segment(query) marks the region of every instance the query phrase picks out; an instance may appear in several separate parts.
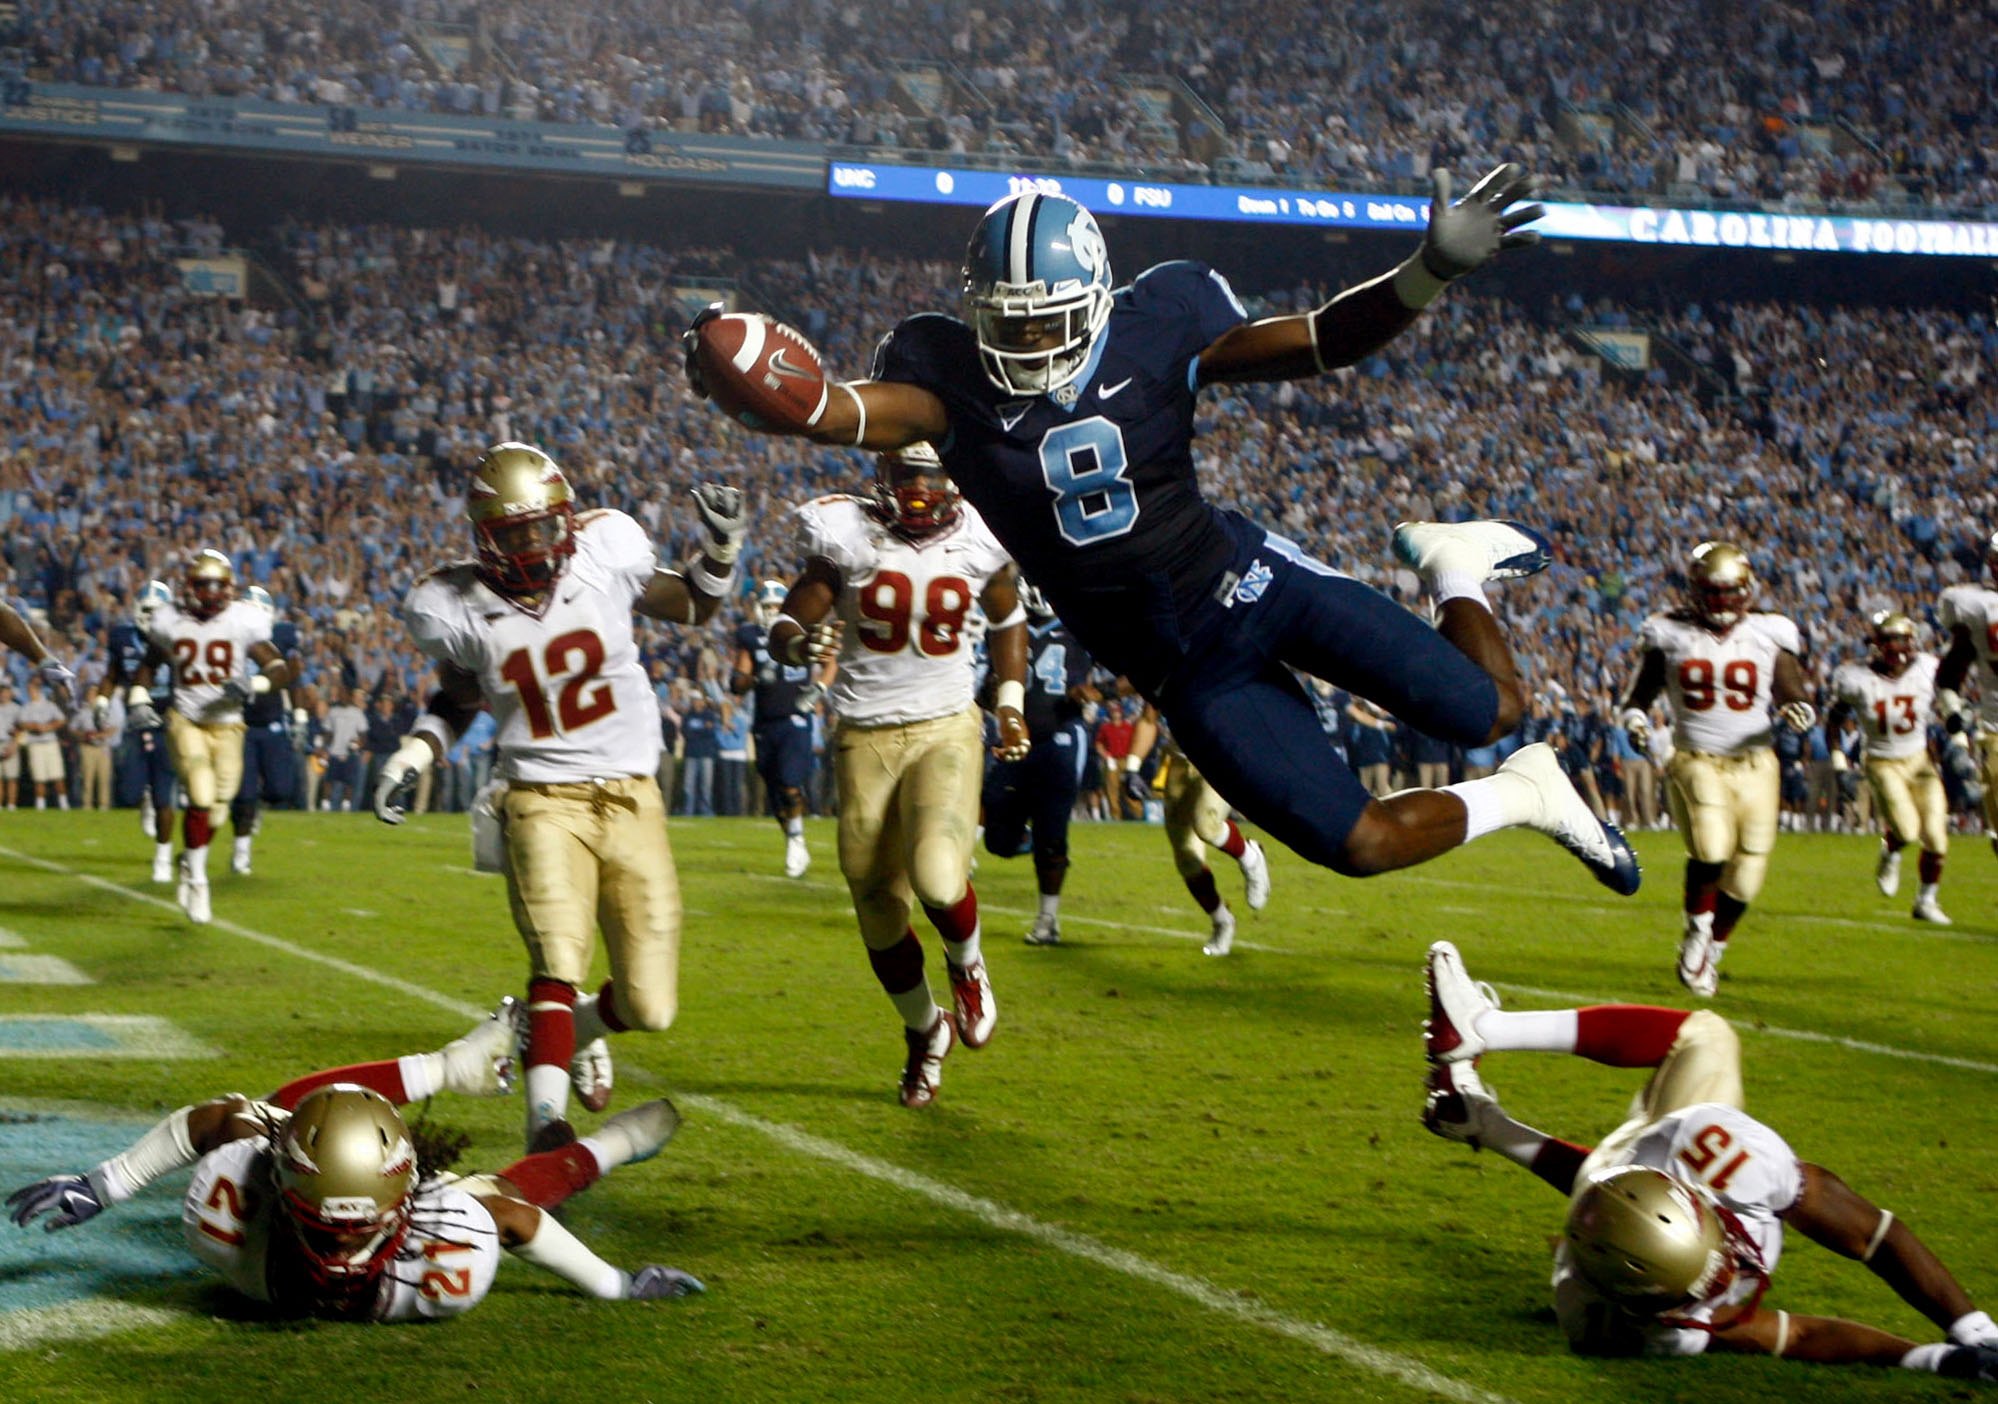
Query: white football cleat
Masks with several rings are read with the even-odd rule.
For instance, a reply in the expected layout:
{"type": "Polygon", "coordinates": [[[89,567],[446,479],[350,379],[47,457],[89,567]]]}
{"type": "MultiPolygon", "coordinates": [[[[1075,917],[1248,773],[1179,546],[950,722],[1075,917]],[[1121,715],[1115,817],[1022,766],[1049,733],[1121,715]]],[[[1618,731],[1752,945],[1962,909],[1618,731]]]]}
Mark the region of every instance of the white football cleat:
{"type": "Polygon", "coordinates": [[[140,810],[140,820],[143,832],[149,839],[157,839],[157,815],[150,788],[142,791],[140,810]]]}
{"type": "Polygon", "coordinates": [[[934,1099],[940,1086],[942,1064],[955,1042],[954,1015],[948,1011],[941,1011],[928,1031],[904,1029],[908,1053],[899,1087],[900,1100],[904,1107],[919,1108],[928,1106],[934,1099]]]}
{"type": "Polygon", "coordinates": [[[248,846],[238,846],[232,852],[230,869],[233,875],[247,876],[252,874],[252,856],[248,846]]]}
{"type": "Polygon", "coordinates": [[[1911,911],[1912,919],[1945,926],[1953,924],[1951,919],[1941,909],[1935,896],[1931,894],[1920,896],[1911,911]]]}
{"type": "Polygon", "coordinates": [[[510,996],[502,999],[490,1015],[468,1032],[438,1051],[445,1063],[443,1089],[459,1095],[479,1097],[507,1094],[514,1089],[518,1050],[525,1017],[517,1002],[510,996]]]}
{"type": "Polygon", "coordinates": [[[1271,887],[1269,867],[1266,852],[1258,841],[1248,840],[1239,862],[1245,885],[1245,903],[1253,911],[1263,910],[1268,903],[1271,887]]]}
{"type": "Polygon", "coordinates": [[[1717,991],[1718,973],[1718,947],[1711,937],[1711,921],[1703,922],[1688,916],[1678,955],[1676,974],[1681,984],[1699,998],[1713,998],[1717,991]]]}
{"type": "Polygon", "coordinates": [[[1212,914],[1212,933],[1202,948],[1203,954],[1214,957],[1226,956],[1231,952],[1236,926],[1236,921],[1230,909],[1223,905],[1212,914]]]}
{"type": "Polygon", "coordinates": [[[176,865],[172,849],[156,847],[152,866],[151,881],[161,884],[170,883],[176,881],[176,865]]]}
{"type": "Polygon", "coordinates": [[[975,1050],[983,1047],[989,1040],[996,1026],[997,1008],[985,962],[981,958],[961,967],[947,960],[946,965],[952,989],[958,1036],[965,1046],[975,1050]]]}
{"type": "Polygon", "coordinates": [[[1046,915],[1037,915],[1030,929],[1023,938],[1026,944],[1037,946],[1054,946],[1062,944],[1057,919],[1046,915]]]}
{"type": "Polygon", "coordinates": [[[1881,894],[1892,897],[1898,891],[1901,862],[1901,850],[1887,848],[1883,845],[1876,869],[1876,883],[1881,894]]]}
{"type": "Polygon", "coordinates": [[[1550,541],[1540,533],[1511,520],[1487,520],[1458,523],[1404,522],[1396,527],[1393,536],[1394,556],[1431,582],[1439,575],[1468,576],[1480,581],[1522,578],[1543,571],[1552,560],[1550,541]]]}
{"type": "Polygon", "coordinates": [[[609,1158],[607,1169],[651,1159],[673,1138],[681,1123],[681,1118],[673,1104],[663,1098],[634,1106],[609,1118],[589,1136],[590,1141],[602,1143],[609,1158]]]}
{"type": "Polygon", "coordinates": [[[600,1036],[579,1047],[570,1061],[569,1070],[572,1089],[580,1103],[591,1112],[601,1112],[610,1102],[613,1090],[614,1068],[606,1040],[600,1036]]]}
{"type": "Polygon", "coordinates": [[[1481,1149],[1509,1120],[1470,1062],[1455,1062],[1431,1067],[1426,1080],[1422,1125],[1434,1135],[1481,1149]]]}
{"type": "Polygon", "coordinates": [[[1476,1029],[1478,1018],[1500,1006],[1492,986],[1469,978],[1458,949],[1448,940],[1439,940],[1430,946],[1425,960],[1425,983],[1430,1012],[1424,1026],[1425,1055],[1431,1063],[1456,1063],[1475,1059],[1484,1052],[1485,1044],[1476,1029]]]}
{"type": "Polygon", "coordinates": [[[212,918],[209,884],[204,876],[197,878],[190,856],[184,853],[181,857],[177,894],[178,903],[189,920],[198,924],[208,923],[212,918]]]}
{"type": "Polygon", "coordinates": [[[811,855],[803,835],[787,836],[784,868],[785,876],[789,878],[798,878],[804,876],[811,864],[811,855]]]}
{"type": "Polygon", "coordinates": [[[1634,851],[1617,826],[1598,819],[1564,772],[1552,747],[1542,741],[1521,747],[1503,762],[1498,771],[1529,781],[1540,797],[1540,814],[1528,824],[1580,859],[1600,883],[1623,896],[1633,895],[1641,886],[1641,869],[1634,851]]]}

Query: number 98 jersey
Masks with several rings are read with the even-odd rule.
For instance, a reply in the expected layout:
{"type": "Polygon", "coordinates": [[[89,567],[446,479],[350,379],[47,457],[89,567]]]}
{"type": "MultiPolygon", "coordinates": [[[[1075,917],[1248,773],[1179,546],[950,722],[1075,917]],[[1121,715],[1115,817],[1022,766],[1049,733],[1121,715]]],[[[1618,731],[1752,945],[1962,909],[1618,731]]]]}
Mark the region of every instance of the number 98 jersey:
{"type": "Polygon", "coordinates": [[[661,749],[658,706],[636,651],[632,607],[657,569],[653,548],[642,527],[623,512],[602,509],[577,515],[574,554],[550,590],[543,613],[535,615],[484,585],[470,561],[435,570],[418,582],[404,602],[402,617],[424,654],[474,674],[496,715],[499,776],[535,784],[655,774],[661,749]]]}
{"type": "Polygon", "coordinates": [[[827,697],[842,723],[865,726],[901,725],[955,715],[971,707],[974,691],[974,646],[986,623],[977,605],[988,581],[1010,561],[975,509],[966,504],[953,525],[916,541],[895,532],[861,498],[833,494],[795,508],[803,557],[827,560],[843,582],[835,610],[846,625],[837,675],[827,697]]]}
{"type": "Polygon", "coordinates": [[[1771,697],[1777,659],[1784,652],[1800,656],[1803,644],[1797,626],[1783,615],[1749,612],[1725,632],[1718,635],[1684,611],[1647,617],[1642,630],[1645,646],[1662,654],[1676,746],[1686,750],[1731,757],[1772,745],[1771,697]]]}

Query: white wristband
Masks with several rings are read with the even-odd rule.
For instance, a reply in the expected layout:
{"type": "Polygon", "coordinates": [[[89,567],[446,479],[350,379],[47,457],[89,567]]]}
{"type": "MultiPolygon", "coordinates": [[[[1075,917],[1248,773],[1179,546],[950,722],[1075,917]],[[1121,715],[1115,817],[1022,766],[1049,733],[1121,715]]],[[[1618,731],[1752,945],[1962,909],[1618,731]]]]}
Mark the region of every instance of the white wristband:
{"type": "Polygon", "coordinates": [[[264,675],[259,673],[251,676],[249,683],[250,692],[254,695],[261,695],[269,693],[272,689],[271,679],[264,675]]]}
{"type": "Polygon", "coordinates": [[[440,716],[434,713],[426,713],[416,721],[409,735],[415,737],[428,736],[437,742],[439,751],[447,753],[455,743],[456,738],[449,724],[440,716]]]}
{"type": "Polygon", "coordinates": [[[995,709],[1009,709],[1024,712],[1025,688],[1022,682],[1015,680],[1002,680],[996,686],[995,709]]]}
{"type": "Polygon", "coordinates": [[[1137,773],[1143,768],[1144,757],[1133,751],[1128,753],[1124,759],[1123,767],[1126,772],[1137,773]]]}
{"type": "Polygon", "coordinates": [[[545,1211],[541,1211],[535,1235],[511,1250],[519,1258],[548,1270],[591,1296],[605,1300],[621,1299],[627,1294],[629,1279],[624,1273],[598,1256],[545,1211]]]}
{"type": "Polygon", "coordinates": [[[144,685],[135,684],[129,689],[126,699],[127,707],[150,705],[152,700],[149,688],[144,685]]]}
{"type": "Polygon", "coordinates": [[[419,732],[413,732],[404,737],[382,773],[400,775],[411,769],[420,775],[431,767],[435,760],[435,753],[419,732]]]}
{"type": "Polygon", "coordinates": [[[737,578],[737,568],[733,561],[729,562],[726,573],[718,576],[708,569],[705,555],[697,555],[689,564],[686,571],[686,580],[703,594],[715,598],[725,598],[732,590],[737,578]]]}
{"type": "Polygon", "coordinates": [[[1625,730],[1642,729],[1649,729],[1649,719],[1645,712],[1636,708],[1628,708],[1621,714],[1620,723],[1625,730]]]}

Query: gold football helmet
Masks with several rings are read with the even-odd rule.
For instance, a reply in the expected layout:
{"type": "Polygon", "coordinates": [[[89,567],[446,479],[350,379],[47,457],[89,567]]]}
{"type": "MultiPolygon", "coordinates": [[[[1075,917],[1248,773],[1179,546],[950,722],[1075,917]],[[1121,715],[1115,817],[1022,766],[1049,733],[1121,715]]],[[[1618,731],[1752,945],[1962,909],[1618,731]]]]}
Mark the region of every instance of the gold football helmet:
{"type": "Polygon", "coordinates": [[[1898,611],[1879,611],[1870,617],[1869,639],[1873,664],[1881,671],[1891,676],[1897,675],[1912,662],[1918,649],[1917,628],[1911,617],[1898,611]]]}
{"type": "Polygon", "coordinates": [[[1724,1289],[1733,1275],[1726,1230],[1715,1210],[1697,1191],[1662,1171],[1642,1166],[1623,1166],[1596,1173],[1573,1200],[1563,1233],[1576,1268],[1596,1291],[1631,1311],[1652,1315],[1701,1301],[1724,1289]]]}
{"type": "Polygon", "coordinates": [[[205,620],[219,615],[233,600],[235,591],[235,577],[233,567],[227,555],[211,547],[195,553],[190,559],[184,576],[180,602],[183,609],[195,618],[205,620]]]}
{"type": "Polygon", "coordinates": [[[490,448],[473,469],[467,491],[467,516],[473,526],[481,578],[494,590],[507,595],[536,594],[550,587],[575,549],[573,496],[568,481],[555,461],[539,449],[511,440],[490,448]]]}
{"type": "Polygon", "coordinates": [[[1707,541],[1694,548],[1686,568],[1687,589],[1691,605],[1702,620],[1716,628],[1731,628],[1748,610],[1753,600],[1756,580],[1746,554],[1734,544],[1720,541],[1707,541]]]}
{"type": "Polygon", "coordinates": [[[272,1160],[282,1208],[316,1286],[345,1295],[380,1277],[407,1232],[418,1176],[417,1155],[397,1109],[380,1094],[355,1084],[333,1083],[308,1093],[272,1139],[272,1160]]]}
{"type": "Polygon", "coordinates": [[[878,512],[904,537],[920,539],[954,524],[961,510],[960,494],[945,472],[935,448],[927,441],[919,441],[877,456],[874,492],[878,512]]]}

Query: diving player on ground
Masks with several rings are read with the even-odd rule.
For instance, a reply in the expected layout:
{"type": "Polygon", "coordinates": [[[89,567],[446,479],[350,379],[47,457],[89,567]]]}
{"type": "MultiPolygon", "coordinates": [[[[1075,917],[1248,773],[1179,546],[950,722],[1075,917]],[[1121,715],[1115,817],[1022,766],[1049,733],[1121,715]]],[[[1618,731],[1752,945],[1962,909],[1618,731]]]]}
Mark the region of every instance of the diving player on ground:
{"type": "MultiPolygon", "coordinates": [[[[1329,680],[1380,703],[1425,733],[1470,747],[1510,734],[1526,706],[1513,660],[1482,593],[1483,582],[1532,574],[1549,562],[1548,542],[1513,523],[1405,524],[1395,532],[1395,553],[1420,573],[1438,606],[1437,628],[1273,534],[1201,498],[1191,455],[1195,394],[1208,384],[1305,378],[1357,361],[1401,332],[1450,282],[1537,235],[1519,228],[1538,216],[1524,174],[1507,165],[1452,204],[1441,172],[1422,247],[1401,266],[1306,313],[1250,323],[1222,276],[1197,262],[1163,263],[1113,293],[1107,252],[1094,218],[1069,198],[1029,191],[993,205],[972,235],[965,267],[964,320],[932,314],[907,318],[878,347],[872,379],[834,386],[811,419],[760,427],[879,451],[931,439],[966,497],[1098,662],[1128,677],[1165,715],[1189,759],[1238,809],[1305,857],[1353,876],[1416,865],[1494,829],[1528,825],[1552,836],[1619,893],[1636,891],[1639,867],[1622,835],[1590,813],[1546,746],[1523,747],[1491,778],[1373,800],[1329,745],[1291,667],[1329,680]]],[[[707,393],[699,360],[688,355],[695,392],[707,393]]],[[[695,345],[711,310],[688,333],[695,345]]]]}

